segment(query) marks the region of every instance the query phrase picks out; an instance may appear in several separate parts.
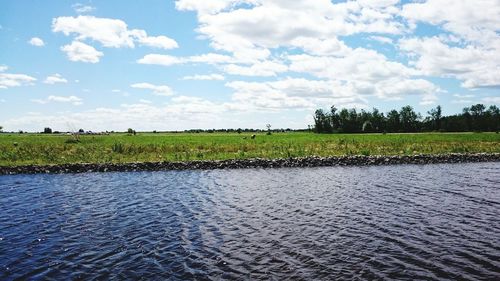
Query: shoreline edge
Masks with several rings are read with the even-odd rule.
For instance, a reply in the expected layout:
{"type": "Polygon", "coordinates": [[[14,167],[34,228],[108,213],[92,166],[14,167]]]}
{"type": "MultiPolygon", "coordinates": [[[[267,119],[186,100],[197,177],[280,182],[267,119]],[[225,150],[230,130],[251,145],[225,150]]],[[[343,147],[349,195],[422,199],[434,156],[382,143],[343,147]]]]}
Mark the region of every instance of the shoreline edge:
{"type": "Polygon", "coordinates": [[[182,162],[143,162],[121,163],[83,163],[43,165],[0,166],[0,175],[29,174],[51,174],[74,173],[103,172],[159,171],[186,170],[242,169],[249,168],[281,168],[304,167],[352,166],[370,166],[389,165],[412,164],[429,164],[460,163],[483,162],[500,162],[500,153],[476,153],[466,154],[452,153],[450,154],[438,154],[434,155],[430,154],[396,156],[362,156],[364,155],[320,157],[315,156],[296,158],[264,159],[260,158],[246,159],[214,160],[198,160],[182,162]]]}

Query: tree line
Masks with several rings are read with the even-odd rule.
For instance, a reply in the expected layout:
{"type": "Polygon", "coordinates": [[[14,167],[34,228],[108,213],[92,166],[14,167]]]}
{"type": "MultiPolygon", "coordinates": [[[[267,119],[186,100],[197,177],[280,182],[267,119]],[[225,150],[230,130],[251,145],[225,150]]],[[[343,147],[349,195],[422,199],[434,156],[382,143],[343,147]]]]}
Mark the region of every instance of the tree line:
{"type": "Polygon", "coordinates": [[[431,131],[452,132],[477,131],[498,131],[500,128],[500,110],[497,106],[492,105],[487,108],[482,104],[477,104],[469,107],[465,107],[461,113],[447,116],[442,116],[442,109],[439,105],[427,112],[427,116],[423,117],[418,113],[409,105],[402,107],[399,111],[395,109],[391,110],[385,114],[374,108],[370,111],[344,108],[340,110],[333,106],[328,111],[321,109],[316,110],[314,116],[314,131],[317,133],[343,133],[398,132],[427,132],[431,131]]]}

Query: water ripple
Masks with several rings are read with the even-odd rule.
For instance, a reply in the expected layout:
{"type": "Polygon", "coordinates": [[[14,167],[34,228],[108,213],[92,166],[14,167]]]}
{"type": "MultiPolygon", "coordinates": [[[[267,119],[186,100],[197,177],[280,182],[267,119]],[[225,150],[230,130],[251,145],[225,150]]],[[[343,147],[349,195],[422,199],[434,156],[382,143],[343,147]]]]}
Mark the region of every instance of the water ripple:
{"type": "Polygon", "coordinates": [[[478,163],[476,164],[387,166],[383,167],[350,167],[151,172],[60,175],[30,175],[0,176],[0,279],[171,279],[230,280],[234,279],[299,280],[353,279],[444,280],[468,279],[473,280],[500,280],[500,163],[478,163]]]}

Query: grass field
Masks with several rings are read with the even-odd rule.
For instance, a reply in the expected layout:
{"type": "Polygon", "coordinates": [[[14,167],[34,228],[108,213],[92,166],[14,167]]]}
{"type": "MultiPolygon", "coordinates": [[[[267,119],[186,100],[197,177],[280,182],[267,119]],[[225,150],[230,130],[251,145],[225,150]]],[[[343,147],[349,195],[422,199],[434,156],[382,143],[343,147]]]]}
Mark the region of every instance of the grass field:
{"type": "Polygon", "coordinates": [[[410,134],[342,134],[322,135],[310,133],[276,133],[272,135],[258,134],[255,139],[251,139],[250,134],[206,133],[198,134],[192,133],[164,134],[140,133],[135,136],[124,134],[117,134],[97,136],[80,136],[80,143],[67,143],[71,136],[59,135],[24,134],[0,134],[0,166],[11,166],[33,164],[94,163],[116,163],[144,161],[174,161],[261,158],[279,158],[315,156],[362,155],[398,155],[487,152],[500,152],[500,134],[490,133],[432,133],[410,134]]]}

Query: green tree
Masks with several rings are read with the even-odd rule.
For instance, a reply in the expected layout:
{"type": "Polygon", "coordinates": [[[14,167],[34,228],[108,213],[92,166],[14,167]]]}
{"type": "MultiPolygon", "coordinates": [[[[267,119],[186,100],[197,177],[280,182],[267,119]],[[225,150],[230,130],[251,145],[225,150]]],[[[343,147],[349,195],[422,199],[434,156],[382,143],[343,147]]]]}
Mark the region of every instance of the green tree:
{"type": "Polygon", "coordinates": [[[442,114],[442,110],[440,105],[438,105],[435,109],[431,109],[428,113],[430,115],[432,122],[432,129],[435,130],[440,130],[441,128],[441,122],[442,114]]]}
{"type": "Polygon", "coordinates": [[[389,132],[397,132],[401,130],[400,117],[400,116],[398,111],[393,109],[387,113],[387,118],[386,127],[389,132]]]}
{"type": "Polygon", "coordinates": [[[405,132],[413,132],[417,131],[419,115],[415,112],[411,106],[407,105],[407,106],[402,107],[399,113],[402,130],[405,132]]]}
{"type": "Polygon", "coordinates": [[[331,122],[332,129],[335,131],[338,131],[340,126],[339,116],[337,112],[337,108],[335,106],[331,106],[330,110],[331,122]]]}
{"type": "Polygon", "coordinates": [[[371,116],[371,121],[373,128],[374,131],[379,132],[385,130],[385,118],[383,113],[380,113],[378,109],[374,107],[371,116]]]}
{"type": "Polygon", "coordinates": [[[315,131],[318,133],[331,133],[332,131],[332,127],[330,122],[330,118],[329,114],[325,113],[323,109],[317,109],[315,113],[314,119],[315,123],[315,131]]]}

